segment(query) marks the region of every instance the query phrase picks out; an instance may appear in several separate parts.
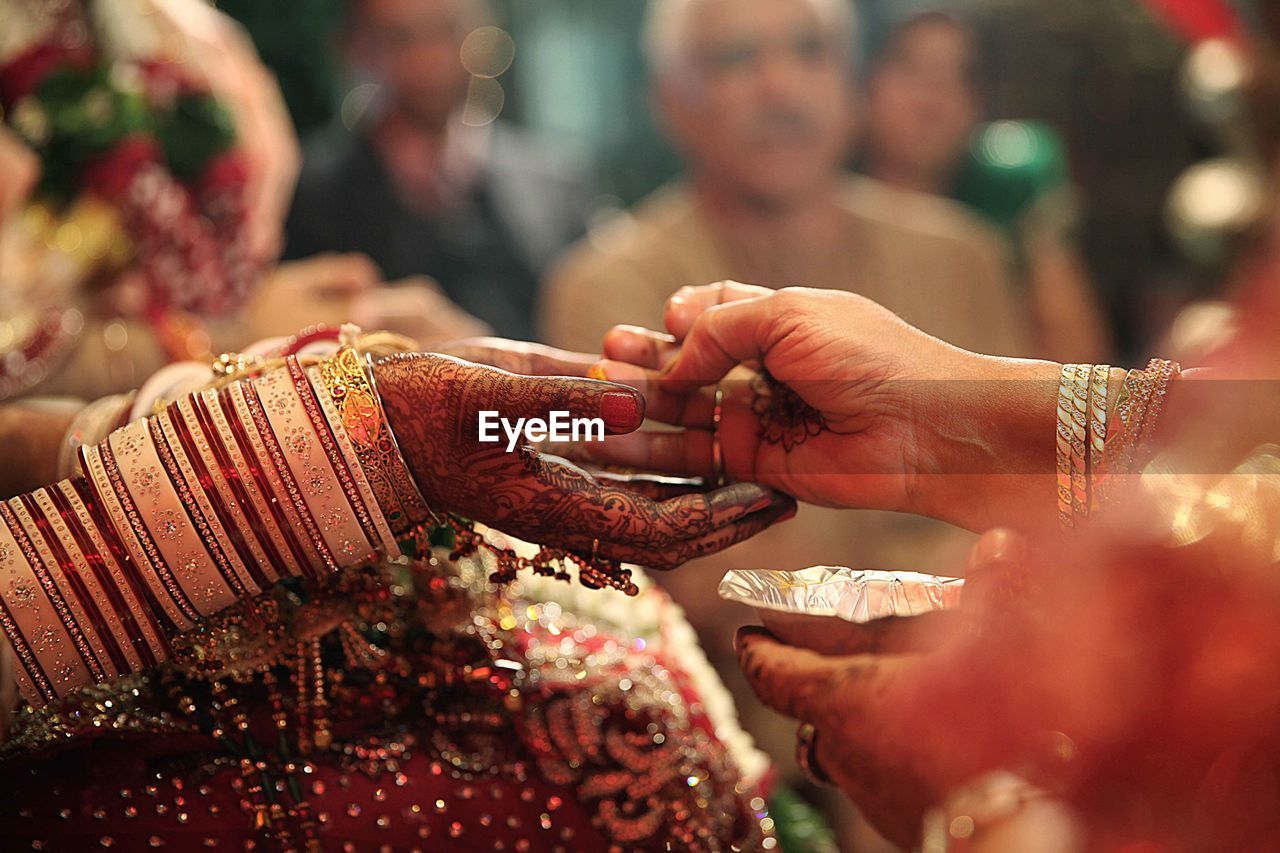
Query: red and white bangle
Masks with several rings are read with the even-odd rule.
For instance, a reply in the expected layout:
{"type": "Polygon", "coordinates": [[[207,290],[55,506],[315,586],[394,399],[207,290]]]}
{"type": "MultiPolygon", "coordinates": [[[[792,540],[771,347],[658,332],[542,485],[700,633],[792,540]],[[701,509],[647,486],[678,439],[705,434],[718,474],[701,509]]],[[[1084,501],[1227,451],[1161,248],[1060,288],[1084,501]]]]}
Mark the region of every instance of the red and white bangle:
{"type": "Polygon", "coordinates": [[[317,575],[364,563],[382,553],[395,553],[396,541],[352,439],[319,371],[291,357],[284,368],[183,397],[151,417],[137,420],[78,450],[83,475],[0,504],[0,624],[13,654],[20,692],[30,703],[49,703],[77,688],[152,666],[171,655],[170,638],[242,597],[257,594],[284,576],[317,575]]]}

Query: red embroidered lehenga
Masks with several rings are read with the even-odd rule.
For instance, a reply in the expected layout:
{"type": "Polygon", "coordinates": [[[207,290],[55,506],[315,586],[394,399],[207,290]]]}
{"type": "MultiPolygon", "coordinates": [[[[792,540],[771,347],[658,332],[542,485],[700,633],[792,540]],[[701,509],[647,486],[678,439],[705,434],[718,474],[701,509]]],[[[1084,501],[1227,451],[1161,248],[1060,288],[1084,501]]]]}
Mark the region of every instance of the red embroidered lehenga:
{"type": "Polygon", "coordinates": [[[734,745],[758,778],[761,761],[734,723],[720,685],[700,695],[698,681],[714,680],[680,613],[656,588],[615,608],[628,624],[613,624],[605,612],[586,616],[533,593],[570,588],[539,580],[493,593],[478,555],[454,562],[439,548],[432,558],[403,565],[381,564],[316,585],[292,584],[227,613],[182,645],[183,664],[86,691],[55,708],[23,714],[3,753],[11,790],[0,804],[0,833],[9,849],[189,849],[462,850],[757,849],[766,841],[767,812],[730,754],[734,745]],[[201,675],[202,659],[212,648],[238,661],[220,678],[201,675]]]}

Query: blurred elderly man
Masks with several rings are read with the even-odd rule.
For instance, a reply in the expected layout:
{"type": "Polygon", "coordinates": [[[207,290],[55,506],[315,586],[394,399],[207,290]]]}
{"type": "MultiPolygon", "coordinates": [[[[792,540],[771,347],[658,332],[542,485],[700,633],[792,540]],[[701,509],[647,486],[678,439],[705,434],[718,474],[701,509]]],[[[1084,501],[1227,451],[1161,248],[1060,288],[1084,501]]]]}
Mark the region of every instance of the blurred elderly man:
{"type": "Polygon", "coordinates": [[[653,0],[647,34],[657,113],[687,161],[688,179],[662,189],[627,216],[618,217],[569,254],[544,285],[540,330],[549,343],[581,349],[597,349],[602,333],[618,322],[661,328],[663,302],[678,286],[729,278],[775,287],[799,282],[865,294],[932,333],[957,344],[989,352],[1021,353],[1027,348],[1027,321],[1005,278],[1004,245],[996,233],[952,204],[850,177],[843,168],[853,138],[855,93],[850,74],[851,13],[845,0],[653,0]]]}
{"type": "Polygon", "coordinates": [[[294,258],[322,251],[357,251],[369,256],[390,280],[425,274],[438,281],[453,301],[506,337],[531,338],[533,309],[539,277],[565,247],[584,233],[588,194],[579,165],[498,121],[478,127],[480,116],[463,117],[473,78],[463,63],[462,45],[469,34],[492,21],[484,0],[347,0],[346,54],[354,71],[379,85],[378,94],[364,121],[353,131],[338,129],[315,140],[308,150],[288,226],[288,254],[294,258]]]}

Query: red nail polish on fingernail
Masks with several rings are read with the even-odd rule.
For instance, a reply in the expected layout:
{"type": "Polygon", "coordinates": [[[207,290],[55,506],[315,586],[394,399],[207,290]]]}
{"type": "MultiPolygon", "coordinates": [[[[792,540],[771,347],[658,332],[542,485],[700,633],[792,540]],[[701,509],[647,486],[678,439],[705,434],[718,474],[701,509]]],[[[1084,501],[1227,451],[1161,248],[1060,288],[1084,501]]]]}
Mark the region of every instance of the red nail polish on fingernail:
{"type": "Polygon", "coordinates": [[[637,395],[620,391],[606,392],[601,398],[600,413],[607,425],[618,427],[630,427],[638,424],[641,419],[641,407],[637,395]]]}

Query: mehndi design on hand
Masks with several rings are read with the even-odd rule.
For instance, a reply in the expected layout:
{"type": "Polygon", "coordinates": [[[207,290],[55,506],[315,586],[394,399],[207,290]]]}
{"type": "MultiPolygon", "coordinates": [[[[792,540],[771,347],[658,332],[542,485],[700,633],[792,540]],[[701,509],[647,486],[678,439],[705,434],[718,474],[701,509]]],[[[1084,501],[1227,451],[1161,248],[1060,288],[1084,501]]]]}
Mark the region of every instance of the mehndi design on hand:
{"type": "Polygon", "coordinates": [[[827,425],[822,413],[806,402],[792,389],[772,376],[764,367],[752,382],[752,389],[755,395],[752,404],[752,409],[759,419],[759,436],[762,442],[775,445],[780,444],[788,451],[825,430],[827,425]]]}
{"type": "Polygon", "coordinates": [[[721,550],[764,529],[794,512],[794,501],[765,487],[744,483],[706,493],[687,494],[660,501],[599,479],[566,462],[542,456],[527,446],[507,453],[503,446],[478,442],[479,411],[496,409],[505,417],[545,417],[550,411],[567,411],[574,417],[602,417],[609,433],[631,432],[643,421],[643,402],[637,391],[617,385],[579,378],[518,376],[440,355],[393,356],[377,364],[378,385],[389,420],[429,506],[491,525],[514,536],[568,552],[663,569],[721,550]]]}

